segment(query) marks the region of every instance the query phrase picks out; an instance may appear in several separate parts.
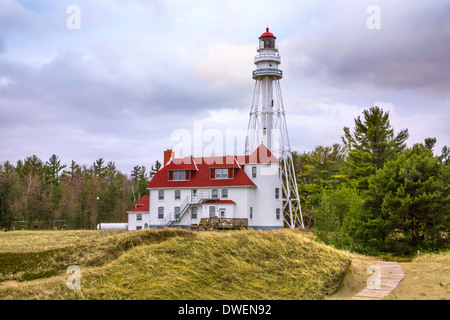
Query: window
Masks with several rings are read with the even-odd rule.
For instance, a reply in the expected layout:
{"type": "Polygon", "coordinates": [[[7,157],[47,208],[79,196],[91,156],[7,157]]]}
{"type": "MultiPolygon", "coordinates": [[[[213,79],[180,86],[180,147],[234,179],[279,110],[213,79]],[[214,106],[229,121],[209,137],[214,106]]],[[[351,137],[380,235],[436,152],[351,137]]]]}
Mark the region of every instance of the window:
{"type": "Polygon", "coordinates": [[[158,200],[164,200],[164,190],[159,190],[158,193],[158,200]]]}
{"type": "Polygon", "coordinates": [[[137,214],[136,217],[136,221],[142,221],[142,214],[137,214]]]}
{"type": "Polygon", "coordinates": [[[217,199],[219,197],[218,192],[218,190],[217,189],[213,189],[212,192],[212,197],[213,199],[217,199]]]}
{"type": "Polygon", "coordinates": [[[175,219],[178,220],[180,219],[180,206],[179,208],[178,206],[174,208],[174,211],[175,219]]]}
{"type": "Polygon", "coordinates": [[[251,220],[253,217],[253,207],[250,207],[250,214],[249,215],[251,220]]]}
{"type": "Polygon", "coordinates": [[[210,206],[209,209],[209,217],[211,218],[215,216],[215,210],[216,212],[215,206],[210,206]]]}
{"type": "Polygon", "coordinates": [[[228,168],[225,168],[221,169],[214,169],[215,171],[215,179],[228,179],[229,175],[228,174],[228,168]]]}
{"type": "Polygon", "coordinates": [[[198,207],[192,207],[191,210],[191,219],[195,220],[198,219],[198,207]]]}
{"type": "Polygon", "coordinates": [[[158,219],[163,219],[164,217],[164,207],[158,207],[158,219]]]}
{"type": "Polygon", "coordinates": [[[281,213],[280,215],[281,211],[281,210],[282,209],[278,208],[276,210],[276,219],[279,220],[280,220],[280,219],[281,213]]]}
{"type": "Polygon", "coordinates": [[[252,167],[252,178],[256,178],[257,176],[257,167],[252,167]]]}
{"type": "Polygon", "coordinates": [[[196,189],[192,189],[192,196],[195,197],[197,196],[197,190],[196,189]]]}
{"type": "Polygon", "coordinates": [[[175,190],[174,195],[175,200],[180,200],[181,196],[181,191],[179,190],[175,190]]]}
{"type": "Polygon", "coordinates": [[[275,199],[279,199],[279,193],[280,189],[279,188],[275,188],[275,199]]]}
{"type": "Polygon", "coordinates": [[[228,197],[228,189],[222,189],[222,193],[221,191],[222,197],[223,199],[227,199],[228,197]]]}
{"type": "Polygon", "coordinates": [[[184,170],[179,170],[181,171],[173,171],[172,181],[173,180],[185,180],[186,178],[186,174],[184,170]]]}
{"type": "Polygon", "coordinates": [[[142,229],[142,226],[137,226],[136,229],[137,231],[142,229]]]}

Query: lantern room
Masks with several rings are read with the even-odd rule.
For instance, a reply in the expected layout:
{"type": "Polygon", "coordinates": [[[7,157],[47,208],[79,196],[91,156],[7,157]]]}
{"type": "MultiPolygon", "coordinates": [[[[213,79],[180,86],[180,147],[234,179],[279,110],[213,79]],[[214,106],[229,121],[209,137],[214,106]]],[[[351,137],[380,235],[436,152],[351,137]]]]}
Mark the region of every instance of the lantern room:
{"type": "Polygon", "coordinates": [[[267,48],[271,48],[275,49],[275,43],[276,37],[270,32],[268,26],[266,29],[266,32],[262,34],[259,38],[260,43],[259,46],[260,49],[267,48]]]}

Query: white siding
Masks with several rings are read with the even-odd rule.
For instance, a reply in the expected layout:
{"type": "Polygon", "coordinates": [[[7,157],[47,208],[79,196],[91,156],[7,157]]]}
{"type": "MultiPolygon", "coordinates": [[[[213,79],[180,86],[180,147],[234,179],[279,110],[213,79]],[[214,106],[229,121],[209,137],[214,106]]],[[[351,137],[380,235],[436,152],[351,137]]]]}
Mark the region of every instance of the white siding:
{"type": "Polygon", "coordinates": [[[128,213],[128,230],[133,230],[144,229],[147,223],[147,228],[151,227],[150,226],[150,215],[149,213],[128,213]],[[136,216],[139,214],[143,215],[142,216],[142,220],[138,221],[136,216]]]}
{"type": "Polygon", "coordinates": [[[158,219],[158,207],[164,207],[164,218],[174,213],[175,207],[180,206],[187,197],[192,195],[192,189],[197,190],[197,195],[202,191],[206,191],[211,192],[213,188],[219,190],[219,199],[222,199],[221,189],[228,189],[228,196],[223,200],[232,200],[236,204],[220,203],[205,203],[197,205],[198,209],[196,221],[191,219],[191,212],[189,208],[183,215],[181,220],[175,224],[180,225],[188,225],[199,222],[201,218],[209,218],[209,206],[215,206],[216,214],[219,217],[219,208],[226,208],[226,217],[233,218],[248,218],[249,220],[249,227],[268,228],[278,228],[284,226],[282,212],[280,215],[280,219],[276,219],[276,208],[282,209],[281,190],[281,180],[278,173],[279,165],[269,164],[248,164],[243,167],[247,175],[255,183],[257,187],[219,187],[197,188],[178,188],[164,189],[164,200],[158,200],[158,189],[150,189],[150,211],[149,226],[154,227],[161,226],[162,220],[158,219]],[[279,199],[275,199],[275,188],[280,188],[280,195],[279,199]],[[256,167],[257,173],[256,178],[252,178],[252,167],[256,167]],[[175,200],[175,191],[180,189],[180,199],[175,200]],[[249,217],[250,207],[253,207],[253,219],[249,217]]]}
{"type": "Polygon", "coordinates": [[[279,176],[279,165],[275,164],[249,164],[244,167],[246,173],[257,186],[257,188],[254,192],[254,196],[249,198],[248,203],[248,207],[253,206],[253,218],[249,222],[249,226],[262,227],[283,227],[284,225],[282,213],[280,215],[280,219],[276,219],[276,209],[278,208],[282,209],[281,188],[282,187],[281,180],[279,176]],[[279,199],[275,199],[275,188],[280,188],[280,195],[279,199]],[[252,167],[257,167],[257,173],[256,178],[252,178],[252,167]]]}

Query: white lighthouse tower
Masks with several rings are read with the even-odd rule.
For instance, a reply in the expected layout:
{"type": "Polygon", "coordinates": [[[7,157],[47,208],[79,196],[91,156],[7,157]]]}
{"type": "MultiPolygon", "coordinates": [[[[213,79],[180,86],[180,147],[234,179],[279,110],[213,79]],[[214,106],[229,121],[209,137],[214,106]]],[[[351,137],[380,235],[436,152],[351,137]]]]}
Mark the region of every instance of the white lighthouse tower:
{"type": "Polygon", "coordinates": [[[257,49],[258,54],[255,56],[254,61],[256,68],[253,72],[253,77],[255,84],[252,105],[251,109],[245,148],[245,154],[248,155],[253,153],[257,149],[259,145],[264,144],[267,148],[280,162],[280,176],[282,183],[283,214],[285,223],[291,228],[300,227],[304,228],[303,220],[296,180],[285,117],[285,113],[281,94],[280,81],[283,75],[282,71],[278,67],[281,62],[281,58],[276,45],[276,37],[266,27],[266,32],[259,37],[259,45],[257,49]]]}

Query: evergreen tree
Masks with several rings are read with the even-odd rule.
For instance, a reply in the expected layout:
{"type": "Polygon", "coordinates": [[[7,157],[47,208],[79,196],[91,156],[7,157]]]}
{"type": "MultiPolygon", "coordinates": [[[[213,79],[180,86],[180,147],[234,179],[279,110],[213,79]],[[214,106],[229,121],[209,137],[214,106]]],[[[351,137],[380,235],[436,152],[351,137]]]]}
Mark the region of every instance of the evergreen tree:
{"type": "Polygon", "coordinates": [[[448,240],[445,235],[449,233],[450,219],[449,213],[450,209],[450,170],[448,166],[442,165],[436,157],[431,157],[423,153],[421,148],[415,147],[393,161],[388,162],[383,169],[379,170],[369,180],[369,187],[363,213],[358,219],[360,223],[355,236],[367,240],[376,239],[379,247],[386,250],[408,253],[419,248],[434,250],[448,246],[448,240]]]}
{"type": "Polygon", "coordinates": [[[344,134],[342,140],[347,151],[347,176],[351,179],[358,180],[358,188],[363,189],[367,189],[367,181],[368,177],[374,174],[377,170],[382,168],[387,161],[395,159],[406,147],[405,142],[409,135],[407,129],[401,130],[396,136],[390,124],[388,112],[384,112],[381,108],[375,106],[363,111],[364,120],[362,120],[359,115],[355,120],[354,132],[351,134],[349,127],[344,127],[344,134]]]}
{"type": "Polygon", "coordinates": [[[450,162],[450,150],[446,145],[442,148],[441,155],[439,158],[441,162],[445,165],[449,164],[450,162]]]}
{"type": "Polygon", "coordinates": [[[155,165],[151,167],[150,176],[150,177],[154,177],[152,176],[161,169],[162,164],[157,160],[156,159],[155,165]]]}
{"type": "Polygon", "coordinates": [[[321,193],[324,188],[333,188],[343,181],[341,174],[342,165],[344,161],[344,154],[343,149],[339,144],[335,144],[331,147],[317,146],[313,151],[294,156],[294,167],[298,167],[297,176],[299,183],[299,190],[304,199],[303,203],[314,205],[318,205],[318,200],[321,196],[321,193]]]}
{"type": "Polygon", "coordinates": [[[103,176],[104,170],[104,159],[102,158],[100,158],[94,162],[93,167],[93,171],[96,176],[99,177],[103,176]]]}
{"type": "Polygon", "coordinates": [[[142,197],[149,194],[147,188],[149,181],[148,175],[147,175],[145,166],[142,166],[140,172],[139,179],[137,184],[136,191],[138,198],[142,197]]]}

